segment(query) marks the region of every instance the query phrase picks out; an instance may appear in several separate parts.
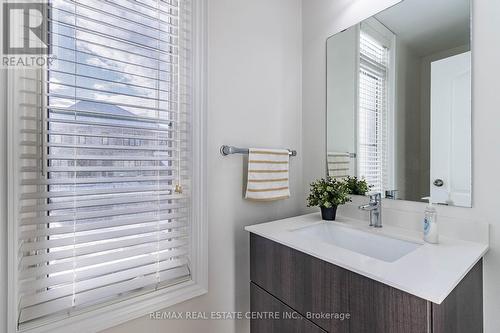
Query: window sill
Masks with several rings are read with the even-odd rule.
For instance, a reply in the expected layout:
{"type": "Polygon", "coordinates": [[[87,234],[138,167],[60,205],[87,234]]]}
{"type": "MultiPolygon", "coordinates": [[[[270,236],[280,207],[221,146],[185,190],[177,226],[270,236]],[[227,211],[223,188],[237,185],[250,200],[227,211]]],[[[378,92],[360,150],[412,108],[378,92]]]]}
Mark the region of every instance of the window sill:
{"type": "Polygon", "coordinates": [[[110,328],[159,310],[167,308],[174,305],[207,293],[207,289],[191,280],[174,286],[105,306],[88,311],[54,322],[43,324],[38,323],[37,327],[26,327],[16,332],[29,333],[50,333],[85,332],[96,332],[110,328]]]}

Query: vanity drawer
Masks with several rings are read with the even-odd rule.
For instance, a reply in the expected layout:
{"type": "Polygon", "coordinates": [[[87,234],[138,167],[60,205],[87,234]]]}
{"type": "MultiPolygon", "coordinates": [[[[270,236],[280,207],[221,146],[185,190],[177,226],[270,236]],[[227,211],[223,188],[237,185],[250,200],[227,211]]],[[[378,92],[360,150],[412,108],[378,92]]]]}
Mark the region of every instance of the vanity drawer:
{"type": "Polygon", "coordinates": [[[251,332],[268,333],[327,333],[325,331],[310,321],[304,318],[285,304],[270,294],[253,283],[250,283],[251,293],[251,311],[255,314],[267,314],[268,317],[252,318],[250,322],[251,328],[251,332]]]}
{"type": "MultiPolygon", "coordinates": [[[[257,235],[251,234],[250,238],[251,266],[251,280],[256,284],[306,317],[308,313],[319,314],[348,313],[349,307],[348,293],[349,271],[333,265],[257,235]]],[[[311,320],[329,332],[349,332],[349,320],[343,320],[324,318],[317,318],[311,320]]]]}
{"type": "Polygon", "coordinates": [[[349,289],[350,331],[358,333],[427,333],[431,332],[431,309],[432,303],[420,298],[373,280],[355,273],[350,273],[349,289]]]}

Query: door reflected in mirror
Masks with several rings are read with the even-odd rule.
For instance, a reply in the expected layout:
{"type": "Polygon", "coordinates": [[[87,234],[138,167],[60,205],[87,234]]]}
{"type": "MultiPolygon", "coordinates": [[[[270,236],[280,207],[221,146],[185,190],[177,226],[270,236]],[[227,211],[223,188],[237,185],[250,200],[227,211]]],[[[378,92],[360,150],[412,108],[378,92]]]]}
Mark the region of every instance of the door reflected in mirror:
{"type": "Polygon", "coordinates": [[[366,179],[374,191],[380,192],[385,198],[419,201],[424,197],[432,196],[432,201],[440,204],[467,207],[471,206],[471,81],[470,0],[404,0],[398,4],[327,39],[327,175],[340,179],[350,176],[357,176],[366,179]]]}

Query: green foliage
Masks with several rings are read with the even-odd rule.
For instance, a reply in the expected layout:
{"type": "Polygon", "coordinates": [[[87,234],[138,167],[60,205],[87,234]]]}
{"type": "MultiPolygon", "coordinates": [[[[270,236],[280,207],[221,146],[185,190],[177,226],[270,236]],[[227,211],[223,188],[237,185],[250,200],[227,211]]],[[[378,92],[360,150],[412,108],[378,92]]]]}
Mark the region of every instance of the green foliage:
{"type": "Polygon", "coordinates": [[[368,185],[368,184],[365,179],[359,179],[355,177],[348,176],[345,181],[347,187],[349,192],[349,194],[356,195],[366,195],[366,193],[370,191],[370,188],[374,186],[372,185],[368,185]]]}
{"type": "Polygon", "coordinates": [[[336,179],[329,177],[325,179],[321,179],[311,183],[310,193],[307,199],[308,207],[317,206],[322,207],[329,208],[350,202],[349,191],[345,182],[336,180],[336,179]]]}

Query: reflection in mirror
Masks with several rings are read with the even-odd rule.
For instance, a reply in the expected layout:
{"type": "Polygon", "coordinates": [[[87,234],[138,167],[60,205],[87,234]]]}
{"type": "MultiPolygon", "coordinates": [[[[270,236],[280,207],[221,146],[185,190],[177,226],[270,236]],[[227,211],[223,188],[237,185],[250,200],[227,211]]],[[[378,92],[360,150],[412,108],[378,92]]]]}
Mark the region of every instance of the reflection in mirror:
{"type": "Polygon", "coordinates": [[[328,39],[327,46],[327,146],[328,175],[339,179],[349,176],[358,176],[366,179],[374,191],[381,192],[385,198],[418,201],[431,195],[433,203],[466,207],[471,207],[471,60],[470,37],[470,0],[405,0],[400,3],[328,39]]]}

